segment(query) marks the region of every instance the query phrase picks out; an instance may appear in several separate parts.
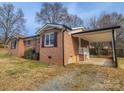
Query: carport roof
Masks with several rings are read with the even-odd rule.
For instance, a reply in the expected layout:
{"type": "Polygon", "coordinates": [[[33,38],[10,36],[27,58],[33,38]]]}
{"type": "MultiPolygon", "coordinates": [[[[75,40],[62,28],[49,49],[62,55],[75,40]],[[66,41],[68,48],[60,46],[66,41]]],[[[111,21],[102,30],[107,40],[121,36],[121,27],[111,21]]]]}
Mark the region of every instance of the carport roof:
{"type": "Polygon", "coordinates": [[[102,28],[89,30],[81,32],[76,33],[72,33],[72,36],[81,38],[88,41],[94,42],[98,42],[111,41],[112,39],[112,31],[116,31],[112,29],[117,29],[121,27],[119,26],[114,26],[112,27],[102,28]]]}

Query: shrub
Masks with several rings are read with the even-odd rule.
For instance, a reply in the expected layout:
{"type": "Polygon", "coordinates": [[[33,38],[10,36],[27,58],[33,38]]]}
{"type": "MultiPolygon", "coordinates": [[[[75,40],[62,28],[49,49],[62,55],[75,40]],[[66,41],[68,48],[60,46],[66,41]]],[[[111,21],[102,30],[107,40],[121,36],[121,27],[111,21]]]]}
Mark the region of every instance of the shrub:
{"type": "Polygon", "coordinates": [[[4,46],[1,42],[0,44],[0,48],[4,48],[4,46]]]}
{"type": "Polygon", "coordinates": [[[24,58],[29,59],[38,60],[39,56],[37,52],[36,54],[36,51],[34,49],[30,48],[30,49],[25,50],[24,54],[24,58]]]}

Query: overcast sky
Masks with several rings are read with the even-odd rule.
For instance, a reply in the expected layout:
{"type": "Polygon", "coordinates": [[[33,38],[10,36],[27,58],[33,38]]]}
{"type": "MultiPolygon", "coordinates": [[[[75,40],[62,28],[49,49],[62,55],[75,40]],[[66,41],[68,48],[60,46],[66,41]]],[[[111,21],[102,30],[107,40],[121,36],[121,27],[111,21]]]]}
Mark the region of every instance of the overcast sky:
{"type": "MultiPolygon", "coordinates": [[[[87,22],[88,19],[93,16],[99,16],[103,11],[107,13],[116,12],[124,14],[124,3],[62,3],[64,6],[68,8],[68,12],[71,14],[75,14],[82,18],[85,21],[83,22],[87,22]]],[[[26,29],[28,30],[29,34],[30,35],[34,35],[36,31],[36,30],[39,26],[35,19],[36,13],[36,12],[40,11],[41,6],[42,8],[42,3],[31,3],[27,2],[29,3],[13,3],[13,5],[17,8],[21,8],[23,11],[25,16],[26,22],[26,29]]],[[[2,4],[1,2],[0,6],[2,4]]]]}

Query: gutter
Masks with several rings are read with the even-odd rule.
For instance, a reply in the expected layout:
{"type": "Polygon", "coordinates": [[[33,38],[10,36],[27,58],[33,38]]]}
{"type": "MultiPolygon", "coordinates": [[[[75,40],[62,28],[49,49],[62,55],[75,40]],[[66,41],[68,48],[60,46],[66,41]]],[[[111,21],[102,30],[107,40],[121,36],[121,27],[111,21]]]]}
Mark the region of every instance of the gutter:
{"type": "Polygon", "coordinates": [[[41,35],[36,35],[32,36],[23,37],[20,39],[26,39],[39,37],[41,35]]]}
{"type": "Polygon", "coordinates": [[[73,35],[86,33],[101,32],[105,32],[105,30],[117,29],[121,27],[119,26],[115,26],[113,27],[101,28],[97,29],[87,30],[83,32],[73,33],[71,34],[73,35]]]}

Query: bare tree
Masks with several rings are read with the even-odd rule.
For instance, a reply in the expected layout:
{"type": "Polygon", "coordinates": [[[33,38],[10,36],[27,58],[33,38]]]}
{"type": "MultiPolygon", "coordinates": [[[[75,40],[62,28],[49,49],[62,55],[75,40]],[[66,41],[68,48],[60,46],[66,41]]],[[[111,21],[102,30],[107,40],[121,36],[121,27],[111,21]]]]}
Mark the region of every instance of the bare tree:
{"type": "Polygon", "coordinates": [[[97,21],[99,25],[99,27],[108,27],[112,26],[123,25],[124,23],[124,16],[121,14],[119,14],[115,12],[114,12],[110,14],[104,13],[102,13],[98,19],[98,21],[97,21]]]}
{"type": "Polygon", "coordinates": [[[0,34],[2,38],[3,44],[4,42],[4,45],[7,40],[9,36],[10,38],[13,34],[17,33],[20,33],[25,30],[25,26],[24,23],[25,23],[23,11],[20,9],[19,9],[16,11],[13,5],[8,3],[6,4],[4,4],[0,6],[0,34]]]}
{"type": "Polygon", "coordinates": [[[95,48],[97,55],[100,55],[100,50],[103,49],[103,43],[99,42],[91,42],[90,45],[95,47],[95,48]]]}
{"type": "Polygon", "coordinates": [[[88,24],[88,29],[93,28],[98,28],[98,24],[97,19],[94,15],[94,17],[90,18],[90,22],[88,24]]]}
{"type": "Polygon", "coordinates": [[[121,14],[117,14],[119,13],[114,12],[110,14],[108,14],[104,12],[98,17],[94,17],[90,18],[89,22],[88,25],[89,23],[88,27],[92,29],[93,28],[97,28],[108,27],[112,26],[123,25],[124,23],[124,16],[121,14]]]}
{"type": "Polygon", "coordinates": [[[64,19],[65,21],[66,16],[68,13],[67,14],[67,9],[64,7],[63,6],[61,3],[43,3],[42,7],[40,11],[41,12],[37,12],[36,17],[37,21],[40,23],[53,23],[58,24],[59,23],[63,23],[64,19]]]}
{"type": "Polygon", "coordinates": [[[78,27],[83,26],[83,20],[79,17],[76,15],[68,15],[65,21],[65,24],[70,27],[78,27]]]}
{"type": "Polygon", "coordinates": [[[83,20],[76,15],[70,15],[68,12],[66,7],[65,7],[60,3],[43,3],[42,7],[39,13],[38,11],[36,14],[37,23],[38,22],[42,24],[45,23],[50,23],[61,24],[65,24],[70,27],[81,26],[83,25],[83,20]]]}
{"type": "MultiPolygon", "coordinates": [[[[97,18],[96,17],[94,18],[95,17],[90,18],[88,25],[87,29],[88,27],[88,29],[91,28],[89,29],[98,28],[107,27],[120,25],[121,27],[121,29],[118,29],[117,32],[116,37],[117,35],[117,47],[120,48],[124,47],[124,16],[121,14],[119,14],[115,12],[108,14],[104,12],[97,18]]],[[[97,47],[100,45],[96,45],[97,47]]]]}

